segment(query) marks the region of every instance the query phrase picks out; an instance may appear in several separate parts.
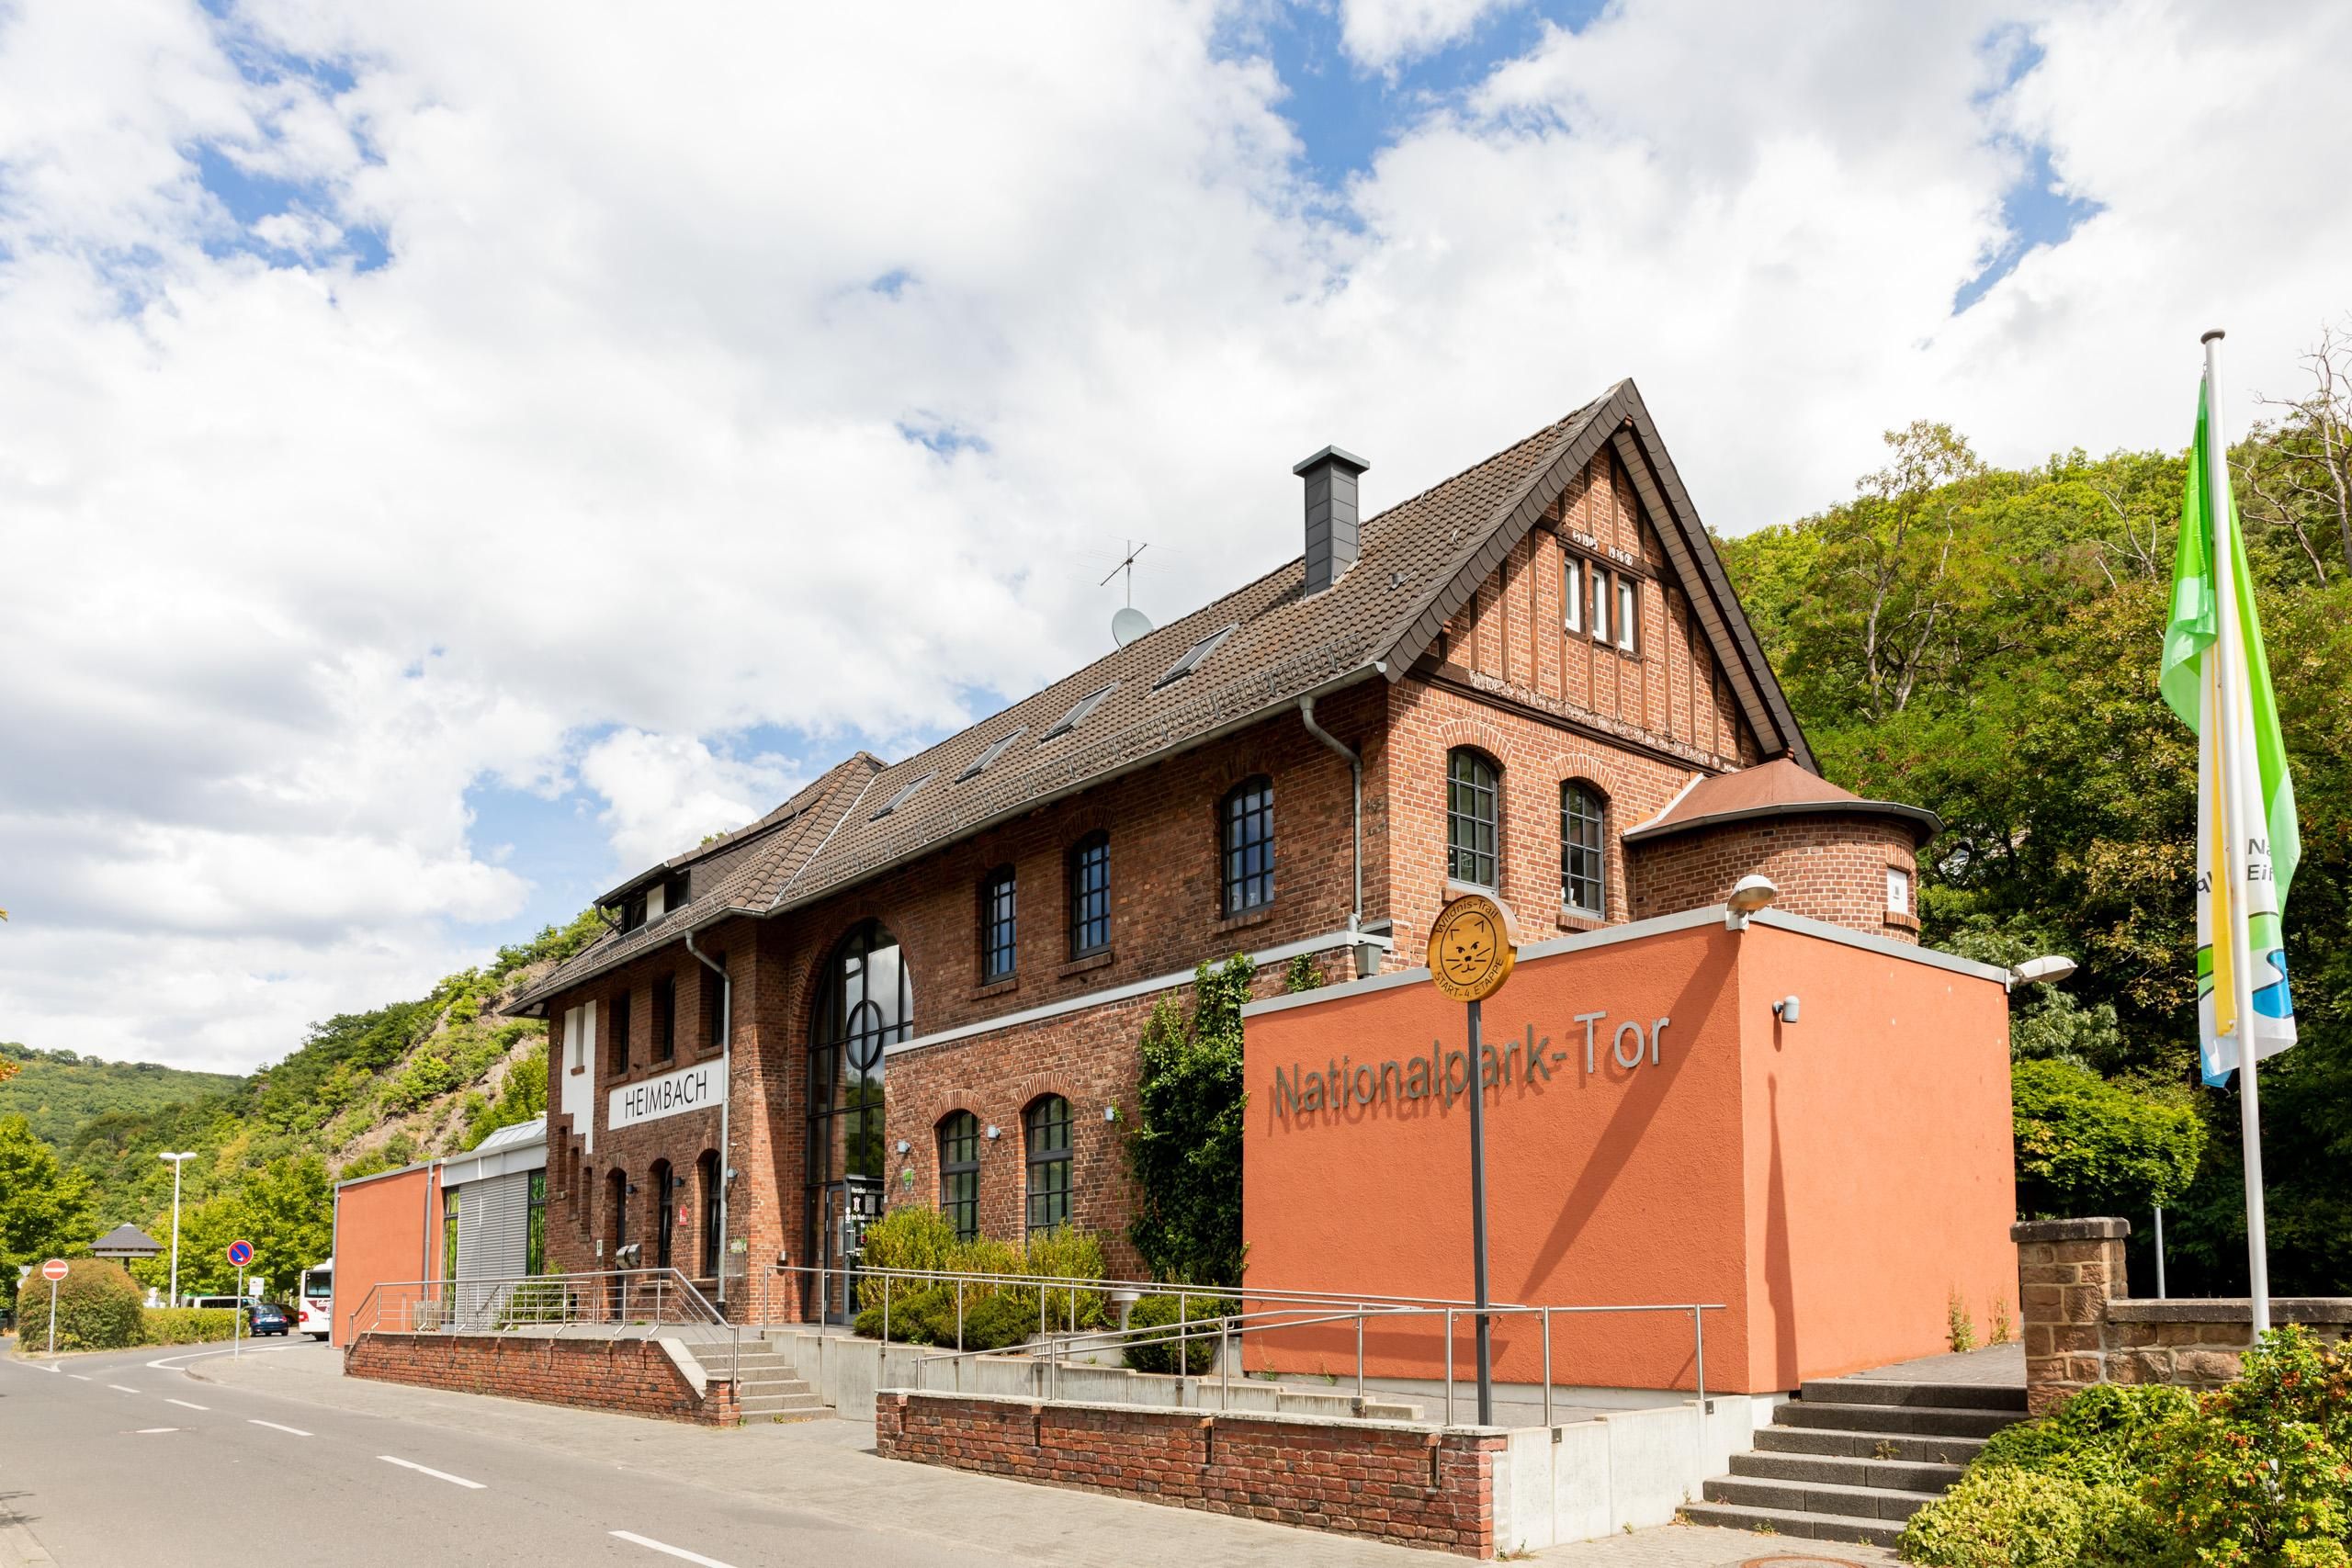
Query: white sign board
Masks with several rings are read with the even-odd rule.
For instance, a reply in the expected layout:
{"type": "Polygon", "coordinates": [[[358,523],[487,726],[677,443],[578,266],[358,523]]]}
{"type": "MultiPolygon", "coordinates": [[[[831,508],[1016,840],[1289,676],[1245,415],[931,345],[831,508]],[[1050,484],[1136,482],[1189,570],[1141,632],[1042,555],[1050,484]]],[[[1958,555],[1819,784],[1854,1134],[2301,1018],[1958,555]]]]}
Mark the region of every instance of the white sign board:
{"type": "Polygon", "coordinates": [[[606,1126],[613,1129],[720,1106],[727,1092],[726,1061],[720,1058],[610,1089],[606,1126]]]}

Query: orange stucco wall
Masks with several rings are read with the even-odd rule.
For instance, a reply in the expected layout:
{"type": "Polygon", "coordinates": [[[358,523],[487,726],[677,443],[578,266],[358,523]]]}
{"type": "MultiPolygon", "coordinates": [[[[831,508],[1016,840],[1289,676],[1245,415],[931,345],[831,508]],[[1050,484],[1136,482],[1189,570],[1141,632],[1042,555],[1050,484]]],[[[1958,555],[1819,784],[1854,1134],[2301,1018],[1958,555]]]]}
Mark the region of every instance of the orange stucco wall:
{"type": "Polygon", "coordinates": [[[439,1167],[435,1164],[359,1181],[338,1189],[334,1254],[335,1271],[333,1344],[343,1347],[354,1337],[354,1320],[375,1285],[437,1277],[438,1249],[430,1244],[439,1221],[439,1167]]]}
{"type": "MultiPolygon", "coordinates": [[[[1786,928],[1726,932],[1719,919],[1530,957],[1484,1011],[1492,1085],[1487,1098],[1491,1288],[1495,1301],[1565,1306],[1721,1303],[1705,1322],[1709,1388],[1767,1392],[1817,1375],[1943,1349],[1950,1292],[1984,1305],[2014,1280],[2005,1001],[1999,984],[1786,928]],[[1777,1027],[1770,1004],[1789,993],[1804,998],[1797,1026],[1777,1027]],[[1531,1030],[1545,1066],[1526,1070],[1531,1030]]],[[[1244,1204],[1250,1285],[1466,1300],[1471,1283],[1467,1102],[1461,1095],[1413,1098],[1408,1062],[1464,1048],[1464,1010],[1421,981],[1259,1014],[1248,1019],[1244,1204]],[[1329,1103],[1334,1066],[1358,1090],[1342,1110],[1329,1103]],[[1322,1078],[1321,1108],[1302,1080],[1322,1078]]],[[[1598,1314],[1554,1320],[1554,1381],[1588,1386],[1691,1387],[1696,1368],[1690,1314],[1598,1314]]],[[[1366,1335],[1373,1376],[1442,1377],[1442,1327],[1401,1319],[1366,1335]]],[[[1254,1354],[1252,1365],[1351,1372],[1353,1335],[1296,1330],[1254,1354]]],[[[1542,1336],[1532,1320],[1501,1318],[1495,1331],[1497,1377],[1532,1382],[1542,1377],[1542,1336]]],[[[1456,1375],[1468,1375],[1470,1329],[1457,1325],[1456,1375]]]]}

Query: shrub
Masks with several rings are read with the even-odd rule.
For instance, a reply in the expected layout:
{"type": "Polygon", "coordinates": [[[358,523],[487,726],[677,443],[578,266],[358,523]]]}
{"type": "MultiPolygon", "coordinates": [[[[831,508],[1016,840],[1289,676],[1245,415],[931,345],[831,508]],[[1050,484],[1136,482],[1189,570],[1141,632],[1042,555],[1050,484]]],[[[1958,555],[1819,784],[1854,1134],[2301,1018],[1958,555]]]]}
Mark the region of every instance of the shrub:
{"type": "MultiPolygon", "coordinates": [[[[1064,1226],[1030,1237],[1025,1249],[994,1239],[958,1240],[946,1218],[929,1207],[910,1203],[892,1210],[866,1229],[862,1260],[867,1268],[1099,1280],[1104,1265],[1101,1243],[1092,1234],[1064,1226]]],[[[962,1290],[965,1349],[993,1349],[1019,1342],[1038,1331],[1041,1312],[1038,1286],[995,1287],[974,1282],[962,1290]]],[[[954,1346],[956,1342],[956,1285],[896,1279],[888,1281],[888,1337],[894,1341],[954,1346]]],[[[1100,1289],[1071,1292],[1046,1286],[1043,1309],[1053,1329],[1096,1327],[1103,1322],[1106,1298],[1100,1289]]],[[[870,1275],[859,1281],[855,1332],[869,1337],[883,1337],[886,1280],[870,1275]]]]}
{"type": "MultiPolygon", "coordinates": [[[[1203,1374],[1214,1369],[1218,1337],[1210,1331],[1197,1337],[1166,1337],[1125,1346],[1125,1363],[1135,1370],[1146,1372],[1203,1374]]],[[[1181,1299],[1175,1294],[1148,1296],[1135,1304],[1128,1316],[1128,1329],[1173,1328],[1182,1320],[1188,1323],[1212,1322],[1236,1310],[1232,1301],[1205,1292],[1181,1299]]]]}
{"type": "Polygon", "coordinates": [[[2015,1468],[2066,1476],[2091,1484],[2135,1485],[2153,1461],[2153,1438],[2163,1426],[2196,1412],[2198,1400],[2183,1389],[2159,1384],[2127,1386],[2102,1383],[2090,1386],[2068,1398],[2045,1418],[2010,1427],[1993,1436],[1973,1462],[1978,1469],[2015,1468]]]}
{"type": "Polygon", "coordinates": [[[1934,1568],[2079,1568],[2092,1488],[2062,1476],[2011,1467],[1982,1469],[1972,1469],[1951,1492],[1914,1515],[1902,1533],[1897,1549],[1904,1561],[1934,1568]]]}
{"type": "Polygon", "coordinates": [[[144,1308],[140,1343],[162,1346],[204,1343],[231,1340],[236,1334],[237,1310],[231,1308],[144,1308]]]}
{"type": "Polygon", "coordinates": [[[2173,1202],[2187,1190],[2201,1162],[2206,1134],[2193,1105],[2151,1097],[2107,1081],[2083,1066],[2057,1060],[2018,1061],[2013,1069],[2013,1113],[2020,1213],[2031,1215],[2129,1214],[2173,1202]]]}
{"type": "Polygon", "coordinates": [[[1146,1021],[1140,1043],[1139,1124],[1125,1145],[1136,1186],[1136,1213],[1128,1234],[1153,1277],[1231,1284],[1240,1280],[1246,1249],[1242,1235],[1242,1132],[1247,1096],[1243,1082],[1240,1008],[1253,996],[1254,965],[1246,955],[1237,955],[1220,965],[1200,964],[1194,972],[1193,1013],[1185,1017],[1171,996],[1161,997],[1146,1021]]]}
{"type": "MultiPolygon", "coordinates": [[[[117,1264],[97,1258],[69,1259],[69,1274],[56,1288],[56,1346],[62,1350],[121,1348],[141,1343],[141,1308],[140,1289],[117,1264]]],[[[27,1276],[17,1294],[20,1346],[47,1348],[51,1286],[37,1270],[27,1276]]]]}

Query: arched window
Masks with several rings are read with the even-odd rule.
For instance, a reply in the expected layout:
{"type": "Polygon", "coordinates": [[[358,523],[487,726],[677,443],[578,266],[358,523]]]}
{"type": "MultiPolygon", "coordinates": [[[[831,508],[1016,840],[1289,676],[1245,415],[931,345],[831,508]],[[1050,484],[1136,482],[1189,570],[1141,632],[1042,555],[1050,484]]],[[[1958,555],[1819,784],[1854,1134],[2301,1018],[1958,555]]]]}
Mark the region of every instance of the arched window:
{"type": "Polygon", "coordinates": [[[1024,1114],[1026,1154],[1026,1229],[1033,1234],[1068,1224],[1070,1219],[1071,1179],[1071,1112],[1066,1098],[1051,1094],[1033,1102],[1024,1114]]]}
{"type": "Polygon", "coordinates": [[[1577,914],[1596,919],[1606,919],[1606,806],[1594,785],[1574,779],[1561,785],[1561,884],[1564,907],[1577,914]]]}
{"type": "Polygon", "coordinates": [[[628,1182],[624,1172],[618,1166],[609,1169],[606,1180],[606,1195],[607,1241],[605,1268],[619,1268],[624,1266],[615,1258],[619,1249],[629,1241],[627,1219],[628,1182]]]}
{"type": "Polygon", "coordinates": [[[1069,951],[1072,959],[1105,951],[1111,945],[1108,835],[1099,831],[1082,838],[1071,850],[1069,860],[1069,951]]]}
{"type": "Polygon", "coordinates": [[[1015,971],[1017,953],[1017,882],[1014,868],[1007,864],[990,873],[983,881],[980,891],[981,966],[983,982],[991,982],[1010,977],[1015,971]]]}
{"type": "MultiPolygon", "coordinates": [[[[846,935],[820,972],[808,1049],[808,1254],[831,1270],[854,1263],[863,1221],[881,1211],[884,1155],[886,1048],[910,1037],[912,1016],[911,980],[897,939],[877,921],[867,920],[846,935]]],[[[851,1281],[838,1274],[831,1281],[828,1317],[847,1312],[851,1281]]]]}
{"type": "Polygon", "coordinates": [[[1453,881],[1486,887],[1498,887],[1498,769],[1485,754],[1468,748],[1457,748],[1449,753],[1447,807],[1448,877],[1453,881]]]}
{"type": "Polygon", "coordinates": [[[977,1117],[967,1110],[953,1112],[939,1123],[940,1209],[959,1239],[968,1241],[977,1238],[980,1138],[980,1129],[977,1117]]]}
{"type": "Polygon", "coordinates": [[[675,1210],[672,1166],[666,1161],[656,1161],[650,1169],[650,1179],[656,1213],[654,1257],[650,1260],[650,1267],[668,1269],[673,1262],[675,1210]]]}
{"type": "Polygon", "coordinates": [[[723,1238],[721,1231],[721,1173],[717,1151],[705,1151],[697,1159],[697,1176],[701,1191],[701,1237],[700,1269],[703,1277],[717,1279],[723,1269],[723,1238]]]}
{"type": "Polygon", "coordinates": [[[1229,917],[1270,905],[1274,894],[1274,853],[1272,786],[1270,779],[1261,775],[1243,781],[1225,796],[1220,808],[1223,855],[1223,912],[1229,917]]]}

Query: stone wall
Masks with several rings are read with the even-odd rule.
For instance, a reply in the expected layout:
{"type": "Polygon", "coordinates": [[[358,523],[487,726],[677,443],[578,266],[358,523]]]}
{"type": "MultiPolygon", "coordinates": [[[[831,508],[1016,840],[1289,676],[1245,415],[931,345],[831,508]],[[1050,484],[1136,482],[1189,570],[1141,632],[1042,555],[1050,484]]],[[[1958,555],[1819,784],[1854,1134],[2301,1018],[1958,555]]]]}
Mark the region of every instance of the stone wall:
{"type": "Polygon", "coordinates": [[[542,1336],[371,1333],[362,1334],[345,1352],[345,1372],[350,1376],[446,1390],[718,1426],[741,1424],[733,1382],[710,1380],[703,1389],[669,1341],[639,1337],[564,1339],[542,1336]]]}
{"type": "Polygon", "coordinates": [[[1232,1415],[1118,1405],[1055,1405],[1018,1398],[893,1393],[876,1402],[876,1450],[885,1456],[1484,1558],[1493,1556],[1496,1466],[1508,1440],[1501,1432],[1426,1429],[1379,1422],[1332,1423],[1299,1416],[1232,1415]]]}
{"type": "MultiPolygon", "coordinates": [[[[2040,1416],[2071,1393],[2101,1381],[2127,1384],[2160,1382],[2196,1389],[2216,1388],[2237,1378],[2253,1338],[2250,1303],[2245,1298],[2130,1299],[2123,1247],[2131,1224],[2119,1217],[2018,1223],[2010,1232],[2018,1247],[2021,1311],[2030,1411],[2040,1416]]],[[[2270,1303],[2273,1325],[2303,1324],[2329,1340],[2341,1339],[2352,1323],[2352,1298],[2273,1298],[2270,1303]]]]}

